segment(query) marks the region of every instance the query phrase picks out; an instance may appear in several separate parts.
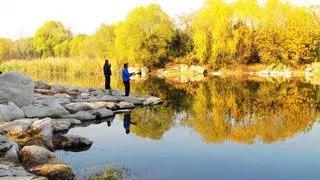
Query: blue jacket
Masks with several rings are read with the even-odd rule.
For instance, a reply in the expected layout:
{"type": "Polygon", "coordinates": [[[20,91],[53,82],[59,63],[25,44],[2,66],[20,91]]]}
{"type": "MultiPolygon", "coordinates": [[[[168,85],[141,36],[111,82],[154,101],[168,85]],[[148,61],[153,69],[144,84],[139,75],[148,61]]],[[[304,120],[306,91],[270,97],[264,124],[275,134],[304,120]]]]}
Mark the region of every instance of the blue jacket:
{"type": "Polygon", "coordinates": [[[132,76],[131,72],[130,74],[128,70],[129,69],[123,68],[122,71],[122,77],[123,81],[129,81],[131,76],[132,76]]]}

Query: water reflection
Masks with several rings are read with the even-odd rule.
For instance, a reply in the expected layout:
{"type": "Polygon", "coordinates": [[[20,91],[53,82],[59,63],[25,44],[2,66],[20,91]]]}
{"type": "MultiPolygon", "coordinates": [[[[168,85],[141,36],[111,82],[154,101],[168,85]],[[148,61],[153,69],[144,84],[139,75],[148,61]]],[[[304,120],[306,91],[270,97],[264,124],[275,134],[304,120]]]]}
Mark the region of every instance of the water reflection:
{"type": "Polygon", "coordinates": [[[317,113],[316,106],[319,102],[319,87],[308,84],[298,80],[274,81],[262,81],[258,79],[213,78],[206,82],[187,84],[169,84],[163,80],[156,79],[152,80],[144,87],[148,90],[168,100],[164,107],[142,109],[134,111],[134,116],[144,119],[142,123],[143,129],[134,128],[134,133],[140,136],[155,139],[161,139],[164,133],[170,129],[174,121],[175,114],[184,111],[188,112],[187,116],[180,124],[184,125],[201,135],[203,141],[207,143],[220,143],[228,141],[251,144],[259,140],[264,143],[269,143],[286,140],[299,133],[304,133],[309,131],[317,117],[317,113]],[[153,84],[158,84],[156,89],[153,84]]]}
{"type": "MultiPolygon", "coordinates": [[[[305,133],[309,131],[318,115],[317,109],[317,105],[320,101],[319,86],[307,83],[303,80],[295,79],[277,80],[273,79],[247,78],[207,78],[203,81],[199,82],[189,82],[180,83],[172,80],[149,77],[147,81],[139,80],[133,81],[133,92],[140,94],[150,94],[158,96],[166,100],[163,106],[135,109],[131,114],[124,115],[124,118],[129,120],[124,120],[124,126],[127,133],[131,132],[139,136],[152,139],[159,140],[174,126],[184,126],[201,136],[203,142],[208,143],[222,143],[227,141],[250,144],[260,141],[264,143],[271,143],[286,140],[300,133],[305,133]],[[175,121],[177,115],[182,112],[187,114],[181,121],[175,121]],[[131,116],[138,125],[131,126],[131,116]]],[[[103,87],[103,78],[82,77],[74,79],[70,79],[74,85],[88,87],[103,87]]],[[[120,89],[123,89],[121,81],[117,81],[117,76],[112,76],[112,87],[120,89]]],[[[48,82],[63,82],[63,74],[61,78],[48,77],[48,82]]],[[[111,127],[112,120],[106,124],[111,127]]],[[[69,80],[63,84],[70,84],[69,80]]]]}
{"type": "Polygon", "coordinates": [[[125,113],[124,116],[123,120],[123,124],[125,131],[126,134],[129,134],[130,132],[130,126],[132,125],[136,125],[137,123],[132,121],[131,117],[131,113],[125,113]]]}

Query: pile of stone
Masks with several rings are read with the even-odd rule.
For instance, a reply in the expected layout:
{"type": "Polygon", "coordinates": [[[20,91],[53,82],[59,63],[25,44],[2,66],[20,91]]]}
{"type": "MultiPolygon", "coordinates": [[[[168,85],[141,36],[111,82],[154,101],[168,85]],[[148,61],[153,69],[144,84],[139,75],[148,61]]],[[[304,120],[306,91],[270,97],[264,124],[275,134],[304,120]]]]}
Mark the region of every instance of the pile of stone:
{"type": "Polygon", "coordinates": [[[137,106],[148,106],[163,103],[160,98],[149,96],[133,96],[125,97],[122,92],[114,90],[92,89],[88,89],[57,85],[49,85],[43,82],[34,82],[27,76],[18,72],[11,72],[0,75],[0,174],[0,178],[20,177],[23,179],[31,179],[45,177],[51,179],[74,179],[74,175],[71,167],[67,166],[57,159],[51,151],[57,150],[76,151],[81,151],[89,149],[93,143],[89,140],[82,137],[63,135],[57,132],[66,131],[72,127],[100,119],[113,118],[114,114],[135,108],[137,106]],[[23,167],[29,171],[27,173],[23,167]]]}

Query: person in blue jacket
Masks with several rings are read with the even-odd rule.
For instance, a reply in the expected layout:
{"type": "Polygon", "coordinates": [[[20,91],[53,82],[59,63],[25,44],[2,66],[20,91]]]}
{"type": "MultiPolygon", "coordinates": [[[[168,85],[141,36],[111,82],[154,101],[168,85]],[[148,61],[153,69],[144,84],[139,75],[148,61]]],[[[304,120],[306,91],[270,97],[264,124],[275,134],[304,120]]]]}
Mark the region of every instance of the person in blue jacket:
{"type": "Polygon", "coordinates": [[[128,68],[128,63],[125,63],[123,68],[122,71],[122,77],[125,88],[125,96],[129,96],[130,94],[130,77],[134,75],[136,73],[129,73],[128,68]]]}

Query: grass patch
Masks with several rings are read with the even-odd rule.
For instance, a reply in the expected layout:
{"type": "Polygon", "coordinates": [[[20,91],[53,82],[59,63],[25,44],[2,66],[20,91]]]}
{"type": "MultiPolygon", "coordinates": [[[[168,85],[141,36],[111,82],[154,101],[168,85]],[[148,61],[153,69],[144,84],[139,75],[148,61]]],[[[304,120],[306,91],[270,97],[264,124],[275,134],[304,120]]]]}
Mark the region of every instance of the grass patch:
{"type": "Polygon", "coordinates": [[[116,166],[112,165],[110,165],[105,172],[89,177],[88,180],[118,180],[123,179],[123,170],[120,168],[116,166]]]}

